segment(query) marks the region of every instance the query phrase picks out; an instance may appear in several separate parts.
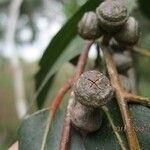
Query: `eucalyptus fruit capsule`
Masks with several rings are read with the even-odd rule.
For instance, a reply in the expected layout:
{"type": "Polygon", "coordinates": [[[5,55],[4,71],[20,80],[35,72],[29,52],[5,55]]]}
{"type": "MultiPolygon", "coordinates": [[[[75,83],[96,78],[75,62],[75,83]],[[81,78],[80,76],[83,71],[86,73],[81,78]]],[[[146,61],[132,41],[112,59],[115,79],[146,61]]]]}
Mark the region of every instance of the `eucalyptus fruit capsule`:
{"type": "Polygon", "coordinates": [[[84,39],[88,39],[90,40],[98,38],[102,35],[102,31],[98,24],[97,14],[96,16],[95,12],[89,11],[91,12],[86,12],[81,19],[78,25],[78,32],[80,36],[84,39]]]}
{"type": "Polygon", "coordinates": [[[115,34],[114,38],[123,45],[130,46],[131,46],[135,45],[138,41],[140,33],[139,28],[139,27],[138,23],[134,17],[129,17],[129,18],[126,23],[120,31],[115,34]]]}
{"type": "Polygon", "coordinates": [[[98,18],[99,24],[103,29],[109,32],[115,32],[117,31],[124,25],[128,18],[128,12],[126,7],[121,1],[113,0],[111,1],[105,1],[100,4],[98,8],[97,6],[96,13],[98,18]]]}
{"type": "Polygon", "coordinates": [[[70,114],[71,114],[71,120],[74,126],[79,129],[83,134],[83,132],[87,133],[95,131],[99,129],[101,125],[102,119],[102,117],[100,107],[104,105],[110,101],[112,99],[114,90],[110,84],[109,80],[106,76],[101,73],[97,71],[88,71],[84,73],[83,73],[74,86],[75,102],[75,104],[70,114]]]}

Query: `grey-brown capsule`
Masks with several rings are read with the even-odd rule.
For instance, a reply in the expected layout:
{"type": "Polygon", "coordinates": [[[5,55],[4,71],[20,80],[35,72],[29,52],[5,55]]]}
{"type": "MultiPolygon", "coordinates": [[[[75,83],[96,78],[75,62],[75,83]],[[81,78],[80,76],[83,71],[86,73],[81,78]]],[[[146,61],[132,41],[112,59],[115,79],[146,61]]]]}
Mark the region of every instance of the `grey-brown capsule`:
{"type": "Polygon", "coordinates": [[[77,101],[84,105],[92,107],[99,107],[104,105],[113,97],[113,93],[114,91],[112,87],[108,78],[104,75],[98,71],[88,71],[84,73],[83,73],[79,79],[78,80],[74,87],[75,97],[77,101]]]}
{"type": "Polygon", "coordinates": [[[96,14],[97,14],[100,26],[105,30],[109,32],[113,32],[118,31],[118,29],[122,27],[123,24],[127,21],[128,15],[127,9],[125,5],[120,1],[114,0],[115,1],[111,0],[113,1],[106,1],[102,2],[98,8],[96,10],[96,14]]]}
{"type": "Polygon", "coordinates": [[[102,119],[101,113],[99,108],[94,108],[90,107],[90,108],[84,105],[83,105],[76,101],[76,102],[73,108],[70,113],[70,117],[73,124],[77,129],[79,129],[80,132],[86,134],[90,132],[93,132],[99,129],[101,125],[102,119]]]}
{"type": "Polygon", "coordinates": [[[85,39],[94,39],[99,38],[102,34],[102,32],[98,24],[98,20],[96,14],[94,12],[90,11],[91,12],[86,12],[81,19],[78,25],[78,32],[81,37],[85,39]]]}
{"type": "Polygon", "coordinates": [[[139,33],[139,27],[138,23],[135,19],[134,17],[129,17],[129,18],[126,23],[121,30],[117,33],[116,34],[114,37],[115,39],[123,45],[132,46],[138,42],[139,36],[140,31],[139,33]]]}

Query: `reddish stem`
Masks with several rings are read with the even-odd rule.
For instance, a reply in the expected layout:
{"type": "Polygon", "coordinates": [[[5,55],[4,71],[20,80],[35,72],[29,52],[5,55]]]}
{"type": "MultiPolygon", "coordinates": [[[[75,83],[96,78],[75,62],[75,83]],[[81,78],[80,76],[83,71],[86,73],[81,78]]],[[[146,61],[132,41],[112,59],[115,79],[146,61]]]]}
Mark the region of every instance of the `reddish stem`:
{"type": "MultiPolygon", "coordinates": [[[[61,140],[60,145],[60,150],[67,150],[68,142],[69,142],[70,128],[70,111],[72,108],[74,98],[73,97],[72,98],[73,94],[72,92],[68,105],[65,117],[64,124],[62,132],[61,140]]],[[[76,81],[80,76],[83,72],[86,64],[89,50],[93,42],[94,41],[87,41],[86,40],[84,49],[80,56],[77,66],[76,72],[74,78],[74,82],[76,82],[76,81]]]]}
{"type": "Polygon", "coordinates": [[[87,59],[89,49],[91,46],[93,42],[94,41],[86,41],[85,44],[83,51],[80,56],[79,60],[78,61],[77,68],[75,74],[76,75],[74,75],[67,80],[58,92],[56,96],[52,102],[51,106],[50,107],[50,111],[52,115],[53,118],[55,114],[57,109],[58,108],[61,101],[66,92],[71,88],[74,83],[79,77],[83,72],[87,59]]]}
{"type": "Polygon", "coordinates": [[[61,86],[61,88],[58,92],[56,96],[52,102],[51,107],[50,105],[50,110],[54,117],[56,110],[57,112],[57,108],[58,108],[61,101],[66,92],[69,90],[74,82],[74,76],[71,76],[64,84],[62,88],[61,86]]]}
{"type": "Polygon", "coordinates": [[[70,135],[70,122],[71,124],[70,116],[70,112],[73,107],[75,101],[74,100],[74,92],[71,92],[71,96],[69,100],[68,107],[67,105],[67,110],[65,116],[63,129],[60,145],[60,150],[67,150],[68,148],[69,139],[70,135]]]}

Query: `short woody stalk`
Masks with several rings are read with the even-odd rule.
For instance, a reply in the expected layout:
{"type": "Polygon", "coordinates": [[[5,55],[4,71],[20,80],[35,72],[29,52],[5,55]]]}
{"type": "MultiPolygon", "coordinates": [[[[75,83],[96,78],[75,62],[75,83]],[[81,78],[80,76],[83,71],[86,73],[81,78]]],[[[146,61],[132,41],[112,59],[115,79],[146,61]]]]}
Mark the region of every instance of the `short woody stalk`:
{"type": "Polygon", "coordinates": [[[150,107],[150,98],[146,97],[144,97],[136,95],[129,93],[128,92],[125,96],[126,99],[128,103],[133,103],[140,104],[144,106],[150,107]]]}
{"type": "Polygon", "coordinates": [[[124,124],[126,126],[126,130],[125,130],[129,146],[130,149],[133,150],[140,150],[140,146],[138,141],[137,136],[134,130],[133,131],[132,123],[130,118],[128,105],[125,97],[126,93],[123,88],[119,80],[119,78],[116,67],[113,61],[111,54],[108,52],[107,47],[103,46],[104,57],[105,57],[107,69],[109,74],[111,83],[115,90],[116,97],[121,113],[124,124]]]}

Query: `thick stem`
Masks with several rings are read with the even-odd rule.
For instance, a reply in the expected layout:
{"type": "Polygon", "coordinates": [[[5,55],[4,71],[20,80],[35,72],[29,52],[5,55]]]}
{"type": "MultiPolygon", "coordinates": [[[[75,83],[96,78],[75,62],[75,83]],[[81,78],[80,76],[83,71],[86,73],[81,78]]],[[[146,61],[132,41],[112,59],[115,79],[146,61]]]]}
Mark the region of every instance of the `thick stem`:
{"type": "Polygon", "coordinates": [[[126,130],[125,131],[126,133],[129,146],[130,149],[133,150],[139,150],[140,148],[140,146],[135,132],[132,126],[132,124],[129,113],[129,109],[125,98],[125,93],[123,88],[119,80],[119,78],[116,67],[114,63],[111,55],[108,51],[106,47],[103,47],[104,56],[106,61],[107,69],[110,77],[111,83],[115,90],[116,97],[121,113],[126,130]]]}

